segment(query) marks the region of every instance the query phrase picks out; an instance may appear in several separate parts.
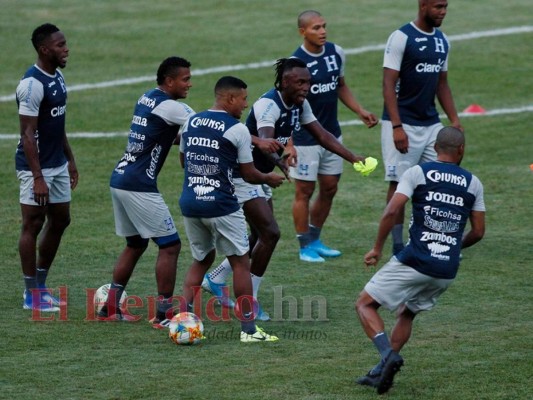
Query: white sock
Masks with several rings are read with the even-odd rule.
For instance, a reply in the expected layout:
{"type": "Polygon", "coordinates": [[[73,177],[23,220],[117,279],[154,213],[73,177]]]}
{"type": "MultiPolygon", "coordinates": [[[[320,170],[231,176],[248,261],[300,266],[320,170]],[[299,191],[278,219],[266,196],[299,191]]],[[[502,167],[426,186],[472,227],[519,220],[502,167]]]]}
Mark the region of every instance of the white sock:
{"type": "Polygon", "coordinates": [[[253,297],[256,301],[258,297],[259,286],[260,287],[263,277],[257,276],[253,274],[251,274],[252,283],[253,289],[253,297]]]}
{"type": "Polygon", "coordinates": [[[232,271],[231,265],[230,264],[227,258],[225,259],[224,259],[220,265],[216,267],[213,271],[208,274],[211,281],[217,284],[225,284],[227,279],[227,277],[232,271]]]}

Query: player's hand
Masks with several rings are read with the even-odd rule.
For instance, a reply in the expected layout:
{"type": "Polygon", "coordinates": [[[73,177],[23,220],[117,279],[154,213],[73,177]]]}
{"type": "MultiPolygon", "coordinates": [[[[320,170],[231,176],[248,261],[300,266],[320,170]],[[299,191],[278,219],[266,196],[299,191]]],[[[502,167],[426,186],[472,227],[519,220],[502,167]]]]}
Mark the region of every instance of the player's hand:
{"type": "Polygon", "coordinates": [[[377,125],[379,121],[377,117],[372,113],[368,111],[363,109],[361,112],[360,117],[361,119],[369,129],[377,125]]]}
{"type": "Polygon", "coordinates": [[[79,176],[77,168],[75,163],[71,162],[68,163],[68,168],[70,179],[70,183],[71,189],[75,189],[78,183],[79,176]]]}
{"type": "Polygon", "coordinates": [[[49,196],[49,190],[45,179],[42,175],[34,179],[33,192],[33,197],[35,202],[41,206],[44,206],[48,204],[49,196]]]}
{"type": "Polygon", "coordinates": [[[254,142],[254,146],[258,148],[263,152],[268,154],[275,153],[281,150],[285,150],[285,146],[275,139],[273,138],[256,138],[254,142]]]}
{"type": "Polygon", "coordinates": [[[362,161],[354,162],[353,165],[355,171],[361,173],[361,175],[366,176],[367,176],[375,170],[378,164],[378,160],[372,157],[367,157],[362,161]]]}
{"type": "Polygon", "coordinates": [[[400,153],[404,154],[408,152],[408,149],[409,143],[407,135],[402,127],[398,127],[400,128],[393,129],[393,140],[396,148],[400,153]]]}
{"type": "Polygon", "coordinates": [[[381,257],[381,253],[377,251],[373,248],[364,256],[364,262],[367,267],[370,266],[376,266],[378,262],[381,257]]]}
{"type": "Polygon", "coordinates": [[[296,167],[297,165],[297,152],[296,148],[292,145],[290,145],[290,144],[286,146],[284,151],[282,155],[282,158],[286,160],[286,162],[287,166],[292,167],[296,167]]]}
{"type": "Polygon", "coordinates": [[[282,176],[272,172],[267,174],[267,182],[266,182],[270,187],[275,188],[279,187],[283,182],[285,179],[286,178],[282,176]]]}

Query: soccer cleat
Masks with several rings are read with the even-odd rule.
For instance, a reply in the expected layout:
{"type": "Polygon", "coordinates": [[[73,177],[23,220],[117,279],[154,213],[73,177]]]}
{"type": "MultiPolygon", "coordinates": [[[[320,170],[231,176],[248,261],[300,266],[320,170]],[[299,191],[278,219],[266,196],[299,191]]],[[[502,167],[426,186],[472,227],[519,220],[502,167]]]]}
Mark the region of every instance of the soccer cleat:
{"type": "MultiPolygon", "coordinates": [[[[65,300],[61,300],[58,298],[51,295],[51,290],[49,289],[44,285],[39,285],[39,287],[35,290],[39,290],[41,294],[41,302],[47,303],[52,305],[53,306],[58,307],[63,305],[67,305],[65,300]]],[[[27,295],[27,290],[24,290],[23,295],[23,299],[26,299],[27,295]]]]}
{"type": "Polygon", "coordinates": [[[201,287],[206,291],[214,295],[222,306],[228,308],[232,309],[236,306],[234,302],[229,296],[229,291],[226,284],[223,283],[221,284],[214,283],[209,277],[207,273],[203,279],[201,287]]]}
{"type": "Polygon", "coordinates": [[[270,342],[275,342],[280,339],[276,336],[268,334],[260,327],[256,326],[256,332],[252,334],[249,334],[241,330],[240,341],[246,343],[270,342]]]}
{"type": "Polygon", "coordinates": [[[395,351],[391,351],[385,362],[382,372],[377,384],[377,394],[384,394],[392,387],[395,374],[400,371],[401,366],[404,364],[403,358],[395,351]]]}
{"type": "Polygon", "coordinates": [[[171,320],[169,319],[160,320],[159,318],[155,317],[149,321],[154,329],[168,329],[170,325],[171,320]]]}
{"type": "Polygon", "coordinates": [[[33,302],[33,296],[25,291],[23,297],[24,297],[23,304],[23,309],[28,310],[34,310],[42,312],[56,312],[60,310],[59,307],[52,304],[44,298],[44,297],[41,293],[39,302],[33,302]]]}
{"type": "Polygon", "coordinates": [[[319,255],[323,257],[337,257],[341,255],[342,254],[339,250],[333,249],[325,245],[318,239],[308,244],[307,247],[315,251],[319,255]]]}
{"type": "Polygon", "coordinates": [[[255,317],[255,320],[263,321],[267,321],[271,320],[270,315],[262,309],[261,305],[258,302],[258,310],[255,317]]]}
{"type": "Polygon", "coordinates": [[[115,313],[110,315],[108,313],[107,305],[104,305],[100,311],[99,310],[96,316],[97,320],[105,322],[135,322],[136,318],[132,316],[127,314],[123,314],[118,308],[115,313]]]}
{"type": "Polygon", "coordinates": [[[378,374],[373,374],[373,371],[369,371],[365,376],[362,376],[356,379],[356,383],[363,386],[368,386],[376,388],[378,386],[380,375],[378,374]]]}
{"type": "Polygon", "coordinates": [[[310,262],[325,262],[325,259],[320,256],[316,251],[308,247],[305,247],[300,249],[299,257],[301,261],[310,262]]]}

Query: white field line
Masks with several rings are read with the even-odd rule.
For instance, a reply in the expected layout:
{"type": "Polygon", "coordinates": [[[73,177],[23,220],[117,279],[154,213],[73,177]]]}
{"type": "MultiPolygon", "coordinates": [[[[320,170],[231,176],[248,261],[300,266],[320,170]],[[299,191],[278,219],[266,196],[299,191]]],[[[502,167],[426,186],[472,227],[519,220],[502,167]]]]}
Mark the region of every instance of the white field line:
{"type": "MultiPolygon", "coordinates": [[[[474,32],[463,34],[449,36],[450,41],[454,42],[481,38],[533,32],[533,26],[521,26],[508,28],[474,32]]],[[[143,77],[132,78],[101,82],[92,84],[87,84],[69,85],[69,92],[92,89],[112,87],[140,83],[154,80],[154,76],[141,76],[143,77]]],[[[210,68],[194,70],[192,72],[194,76],[200,76],[214,73],[263,68],[272,66],[275,61],[262,61],[253,63],[214,67],[210,68]]],[[[533,105],[516,108],[508,108],[489,110],[482,114],[460,113],[460,117],[488,116],[501,115],[528,112],[533,112],[533,105]]],[[[77,133],[69,133],[69,137],[90,138],[126,136],[128,132],[81,132],[77,133]]],[[[354,55],[374,51],[381,51],[385,48],[385,44],[372,45],[351,49],[345,49],[346,55],[354,55]]],[[[340,126],[363,125],[360,120],[340,121],[340,126]]],[[[0,140],[4,139],[19,139],[19,134],[0,133],[0,140]]],[[[13,101],[15,98],[14,94],[10,95],[0,96],[0,102],[13,101]]]]}
{"type": "MultiPolygon", "coordinates": [[[[533,112],[533,105],[527,106],[516,108],[506,108],[490,110],[487,110],[483,113],[468,113],[464,112],[458,114],[461,117],[480,117],[504,115],[528,112],[533,112]]],[[[124,131],[125,132],[88,132],[68,133],[68,138],[109,138],[123,136],[127,136],[128,132],[124,131]]],[[[20,135],[18,134],[7,134],[0,133],[0,140],[12,140],[19,139],[20,135]]],[[[358,120],[353,120],[341,121],[340,124],[342,126],[363,125],[362,121],[358,120]]],[[[445,115],[441,115],[441,118],[445,118],[445,115]]]]}
{"type": "MultiPolygon", "coordinates": [[[[473,32],[449,36],[450,42],[455,42],[490,37],[527,33],[533,32],[533,26],[521,26],[484,31],[473,32]]],[[[152,75],[93,83],[71,85],[67,86],[70,92],[75,91],[112,87],[124,85],[128,85],[145,82],[154,81],[155,77],[152,75]]],[[[199,76],[216,73],[255,69],[270,67],[274,65],[275,60],[270,61],[266,61],[242,64],[214,67],[210,68],[193,70],[191,71],[193,76],[199,76]]],[[[345,49],[346,55],[355,55],[375,51],[381,51],[385,48],[385,44],[379,44],[350,49],[345,49]]],[[[0,96],[0,102],[14,101],[16,99],[14,94],[0,96]]]]}

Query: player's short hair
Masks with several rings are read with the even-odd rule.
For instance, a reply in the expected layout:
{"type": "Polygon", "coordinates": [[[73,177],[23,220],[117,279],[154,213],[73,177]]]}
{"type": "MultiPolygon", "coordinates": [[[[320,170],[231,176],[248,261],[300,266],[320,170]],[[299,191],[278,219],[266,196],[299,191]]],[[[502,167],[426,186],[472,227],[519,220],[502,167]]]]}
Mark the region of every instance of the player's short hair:
{"type": "Polygon", "coordinates": [[[435,144],[435,148],[440,152],[446,153],[452,151],[465,144],[465,139],[464,135],[462,131],[452,126],[443,127],[438,133],[435,144]]]}
{"type": "Polygon", "coordinates": [[[295,68],[307,68],[306,63],[300,59],[295,57],[289,58],[281,58],[276,61],[275,66],[275,81],[274,85],[277,90],[282,91],[282,82],[284,74],[291,71],[295,68]]]}
{"type": "Polygon", "coordinates": [[[175,56],[173,56],[165,59],[160,65],[157,71],[157,84],[160,85],[164,83],[166,77],[175,77],[178,73],[179,68],[190,68],[191,64],[190,62],[183,58],[175,56]]]}
{"type": "Polygon", "coordinates": [[[32,34],[31,40],[32,44],[36,51],[38,51],[39,47],[53,34],[61,30],[56,25],[49,23],[45,23],[35,28],[32,34]]]}
{"type": "Polygon", "coordinates": [[[247,84],[242,80],[236,77],[232,76],[224,76],[219,79],[215,85],[214,91],[215,95],[216,95],[224,91],[230,90],[241,89],[247,89],[247,84]]]}
{"type": "Polygon", "coordinates": [[[321,13],[315,10],[306,10],[299,14],[298,17],[297,22],[298,28],[304,28],[307,24],[307,20],[311,17],[322,17],[321,13]]]}

